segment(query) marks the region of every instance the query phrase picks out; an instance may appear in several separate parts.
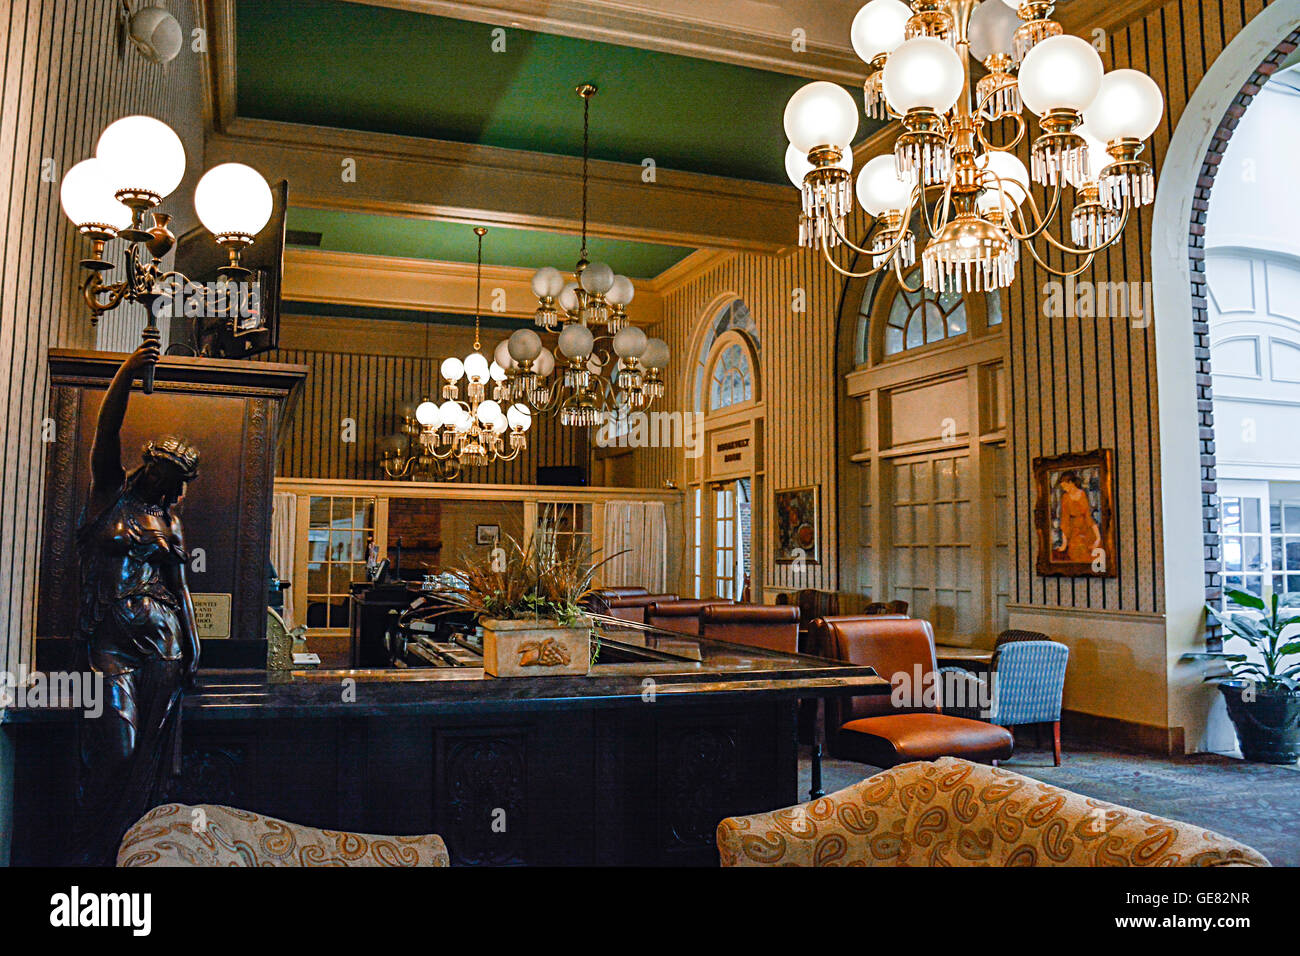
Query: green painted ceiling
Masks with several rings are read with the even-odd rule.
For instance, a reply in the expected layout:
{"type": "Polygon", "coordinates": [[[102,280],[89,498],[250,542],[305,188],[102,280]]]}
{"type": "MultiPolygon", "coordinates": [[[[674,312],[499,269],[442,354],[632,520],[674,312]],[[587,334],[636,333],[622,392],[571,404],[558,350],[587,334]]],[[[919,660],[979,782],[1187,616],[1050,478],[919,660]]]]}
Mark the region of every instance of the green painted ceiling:
{"type": "MultiPolygon", "coordinates": [[[[783,110],[790,95],[806,81],[798,77],[670,54],[517,29],[505,30],[505,52],[493,52],[492,25],[336,0],[237,0],[237,111],[240,116],[481,144],[546,153],[581,155],[582,110],[573,88],[579,82],[595,82],[601,90],[592,101],[592,155],[597,158],[638,164],[651,157],[659,167],[785,184],[783,110]]],[[[864,119],[860,137],[877,128],[864,119]]]]}
{"type": "MultiPolygon", "coordinates": [[[[287,230],[321,233],[320,248],[330,251],[392,256],[456,262],[475,262],[478,241],[470,225],[425,219],[291,207],[287,217],[287,230]]],[[[542,231],[490,226],[484,241],[484,264],[536,269],[547,264],[568,271],[578,259],[580,242],[576,236],[542,231]]],[[[590,259],[607,261],[616,271],[638,280],[655,277],[690,254],[693,249],[630,241],[593,238],[588,243],[590,259]]]]}

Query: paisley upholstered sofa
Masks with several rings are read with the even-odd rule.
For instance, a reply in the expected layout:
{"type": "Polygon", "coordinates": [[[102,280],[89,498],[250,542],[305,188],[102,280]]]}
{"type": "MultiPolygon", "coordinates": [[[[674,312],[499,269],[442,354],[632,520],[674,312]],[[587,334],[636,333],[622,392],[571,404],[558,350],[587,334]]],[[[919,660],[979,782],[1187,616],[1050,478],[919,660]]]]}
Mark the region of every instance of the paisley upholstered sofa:
{"type": "Polygon", "coordinates": [[[322,866],[351,867],[380,867],[449,866],[449,857],[444,841],[438,835],[382,836],[316,829],[224,806],[167,804],[154,808],[131,827],[120,844],[117,860],[118,867],[178,866],[183,867],[299,867],[322,866]]]}
{"type": "Polygon", "coordinates": [[[1089,798],[1001,769],[947,757],[931,762],[903,764],[819,800],[772,812],[723,820],[716,831],[722,866],[1181,866],[1270,865],[1260,853],[1217,833],[1089,798]]]}

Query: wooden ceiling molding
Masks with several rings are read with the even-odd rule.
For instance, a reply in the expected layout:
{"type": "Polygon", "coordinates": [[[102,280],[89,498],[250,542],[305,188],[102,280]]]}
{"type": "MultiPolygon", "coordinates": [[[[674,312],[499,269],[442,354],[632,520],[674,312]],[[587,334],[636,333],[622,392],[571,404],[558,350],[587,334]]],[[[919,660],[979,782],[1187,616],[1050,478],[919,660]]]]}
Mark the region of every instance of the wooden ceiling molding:
{"type": "Polygon", "coordinates": [[[444,0],[357,0],[373,5],[615,44],[854,85],[861,83],[863,65],[852,50],[848,35],[853,16],[865,0],[791,0],[761,3],[757,0],[715,0],[704,5],[696,0],[656,0],[649,2],[594,0],[496,0],[492,2],[460,3],[444,0]],[[795,29],[802,30],[805,40],[801,50],[795,51],[795,29]]]}
{"type": "MultiPolygon", "coordinates": [[[[473,315],[476,296],[476,266],[472,264],[292,248],[286,249],[282,299],[363,308],[409,309],[414,311],[473,315]]],[[[531,289],[532,270],[484,265],[481,313],[531,322],[537,301],[531,289]],[[494,293],[503,289],[505,309],[494,309],[494,293]]],[[[663,312],[662,298],[652,283],[637,282],[637,295],[627,309],[632,322],[644,328],[661,321],[663,312]]]]}

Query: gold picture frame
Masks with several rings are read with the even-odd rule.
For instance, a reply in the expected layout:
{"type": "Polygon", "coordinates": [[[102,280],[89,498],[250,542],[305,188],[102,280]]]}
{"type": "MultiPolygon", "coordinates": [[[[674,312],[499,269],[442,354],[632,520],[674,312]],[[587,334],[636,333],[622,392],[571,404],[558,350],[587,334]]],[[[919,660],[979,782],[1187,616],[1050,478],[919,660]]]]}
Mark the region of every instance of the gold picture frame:
{"type": "Polygon", "coordinates": [[[1085,453],[1033,459],[1033,472],[1037,493],[1034,520],[1038,541],[1036,569],[1039,576],[1111,578],[1118,575],[1119,565],[1114,524],[1114,454],[1112,449],[1099,449],[1085,453]]]}

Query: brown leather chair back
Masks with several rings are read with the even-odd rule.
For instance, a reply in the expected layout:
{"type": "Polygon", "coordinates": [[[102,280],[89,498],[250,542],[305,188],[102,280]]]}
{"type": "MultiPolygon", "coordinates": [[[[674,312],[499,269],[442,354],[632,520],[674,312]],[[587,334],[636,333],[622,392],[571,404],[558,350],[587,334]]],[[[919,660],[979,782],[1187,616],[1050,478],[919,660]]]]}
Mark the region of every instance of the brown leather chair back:
{"type": "Polygon", "coordinates": [[[654,602],[647,606],[645,612],[645,623],[650,626],[699,637],[699,615],[707,606],[734,603],[728,599],[710,598],[681,600],[670,602],[654,602]]]}
{"type": "Polygon", "coordinates": [[[622,621],[630,621],[635,624],[645,624],[645,609],[652,604],[670,604],[678,599],[676,594],[630,594],[625,597],[615,597],[607,598],[605,602],[609,608],[609,616],[617,618],[622,621]]]}
{"type": "Polygon", "coordinates": [[[798,652],[798,628],[800,617],[800,609],[792,606],[741,605],[709,605],[700,614],[700,637],[792,654],[798,652]]]}
{"type": "MultiPolygon", "coordinates": [[[[906,673],[918,698],[926,685],[916,686],[916,680],[926,681],[937,669],[932,628],[928,621],[891,616],[865,615],[850,617],[825,618],[813,623],[826,656],[851,663],[873,667],[880,676],[891,681],[896,673],[906,673]]],[[[939,712],[940,707],[895,707],[889,695],[872,696],[828,701],[828,726],[837,728],[848,721],[881,715],[915,712],[939,712]]]]}
{"type": "Polygon", "coordinates": [[[608,600],[616,598],[644,595],[649,593],[645,587],[629,586],[617,586],[613,587],[603,587],[594,589],[594,593],[608,600]]]}

